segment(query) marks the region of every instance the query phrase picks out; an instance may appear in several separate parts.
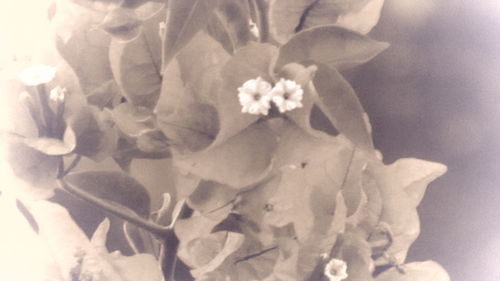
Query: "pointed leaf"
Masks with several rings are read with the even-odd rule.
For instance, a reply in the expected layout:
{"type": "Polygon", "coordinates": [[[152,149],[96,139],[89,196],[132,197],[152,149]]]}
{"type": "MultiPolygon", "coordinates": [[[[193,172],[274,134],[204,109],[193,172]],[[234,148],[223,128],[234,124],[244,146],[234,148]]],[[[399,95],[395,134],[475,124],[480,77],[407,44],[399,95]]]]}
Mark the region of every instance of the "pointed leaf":
{"type": "Polygon", "coordinates": [[[149,216],[150,210],[150,199],[147,190],[135,179],[121,172],[101,171],[90,171],[88,172],[72,173],[65,178],[68,183],[88,192],[98,197],[118,203],[127,207],[134,211],[138,214],[145,217],[149,216]]]}
{"type": "Polygon", "coordinates": [[[161,82],[161,41],[158,35],[159,24],[163,17],[163,13],[159,12],[158,14],[143,23],[141,34],[132,41],[124,42],[114,39],[111,42],[109,53],[109,59],[113,75],[123,94],[132,104],[147,107],[151,109],[154,107],[160,94],[161,82]]]}
{"type": "Polygon", "coordinates": [[[380,274],[374,281],[450,281],[450,278],[445,270],[437,263],[433,261],[426,261],[424,262],[414,262],[402,265],[397,268],[392,268],[380,274]]]}
{"type": "Polygon", "coordinates": [[[87,96],[87,102],[91,105],[97,106],[101,111],[104,107],[113,108],[118,99],[121,97],[120,91],[114,79],[111,79],[96,88],[91,92],[87,96]]]}
{"type": "Polygon", "coordinates": [[[375,41],[361,34],[336,26],[320,26],[300,32],[280,48],[278,57],[274,67],[274,71],[278,71],[283,66],[288,63],[293,62],[313,61],[317,63],[325,64],[333,68],[337,68],[341,70],[351,68],[369,61],[389,46],[387,43],[375,41]]]}
{"type": "Polygon", "coordinates": [[[217,6],[219,0],[170,0],[168,3],[168,8],[166,26],[167,26],[164,45],[163,47],[165,51],[164,56],[164,64],[167,65],[170,61],[193,37],[199,30],[205,27],[211,16],[213,11],[217,6]]]}
{"type": "Polygon", "coordinates": [[[347,137],[356,145],[365,150],[372,151],[373,147],[371,132],[366,120],[366,114],[356,94],[352,88],[339,72],[334,69],[320,64],[313,81],[319,97],[318,105],[339,132],[347,137]]]}

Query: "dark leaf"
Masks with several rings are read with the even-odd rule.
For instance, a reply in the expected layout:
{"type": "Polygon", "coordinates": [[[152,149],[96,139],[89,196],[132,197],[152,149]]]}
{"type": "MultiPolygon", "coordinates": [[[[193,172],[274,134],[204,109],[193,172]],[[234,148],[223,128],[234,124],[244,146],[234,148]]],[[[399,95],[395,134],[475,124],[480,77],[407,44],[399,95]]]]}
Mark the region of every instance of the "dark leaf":
{"type": "Polygon", "coordinates": [[[319,96],[318,105],[339,132],[349,138],[353,143],[361,148],[369,151],[373,151],[373,145],[370,126],[367,119],[368,118],[355,92],[349,84],[338,71],[323,65],[319,65],[315,76],[313,82],[319,96]]]}
{"type": "Polygon", "coordinates": [[[338,26],[320,26],[300,32],[280,48],[278,58],[274,67],[274,71],[279,71],[285,64],[293,62],[301,62],[311,60],[317,63],[325,64],[333,68],[337,68],[341,70],[347,69],[365,63],[373,58],[382,51],[388,47],[387,43],[375,41],[363,35],[338,26]]]}
{"type": "Polygon", "coordinates": [[[163,47],[165,51],[164,56],[164,65],[166,66],[170,61],[195,35],[199,30],[205,27],[218,3],[219,0],[169,0],[166,25],[167,26],[164,45],[163,47]]]}
{"type": "Polygon", "coordinates": [[[161,41],[158,34],[159,30],[159,24],[163,18],[163,13],[158,12],[158,14],[144,22],[142,26],[142,31],[138,37],[131,41],[123,42],[113,39],[110,46],[109,59],[113,75],[123,94],[134,105],[147,107],[151,109],[154,108],[160,94],[161,84],[161,41]]]}
{"type": "Polygon", "coordinates": [[[129,208],[138,214],[144,217],[148,217],[150,213],[150,199],[147,190],[135,179],[121,172],[101,171],[89,171],[70,174],[64,178],[68,183],[75,186],[100,198],[118,203],[129,208]]]}

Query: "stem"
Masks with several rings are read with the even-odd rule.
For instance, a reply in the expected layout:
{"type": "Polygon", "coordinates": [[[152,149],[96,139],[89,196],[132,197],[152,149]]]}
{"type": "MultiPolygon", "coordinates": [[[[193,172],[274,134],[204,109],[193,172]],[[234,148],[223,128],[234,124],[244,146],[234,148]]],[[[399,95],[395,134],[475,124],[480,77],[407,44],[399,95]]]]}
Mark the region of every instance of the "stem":
{"type": "Polygon", "coordinates": [[[127,221],[156,235],[162,237],[169,236],[173,231],[171,227],[165,227],[158,225],[139,216],[134,213],[135,212],[125,210],[125,207],[119,207],[114,205],[107,201],[97,197],[79,188],[67,183],[62,180],[58,180],[59,184],[63,187],[63,189],[79,198],[84,200],[118,217],[127,221]]]}
{"type": "Polygon", "coordinates": [[[260,41],[261,42],[267,42],[269,39],[269,25],[268,21],[266,5],[264,1],[265,0],[254,0],[253,4],[257,15],[257,24],[259,29],[260,41]]]}
{"type": "Polygon", "coordinates": [[[82,156],[81,155],[77,155],[66,169],[62,171],[58,178],[62,178],[68,174],[71,170],[77,166],[80,161],[82,156]]]}
{"type": "Polygon", "coordinates": [[[178,219],[189,218],[192,214],[192,210],[187,206],[186,202],[184,202],[180,211],[177,216],[172,219],[172,223],[170,227],[170,232],[165,234],[162,238],[162,245],[160,255],[160,262],[165,281],[174,281],[174,275],[177,262],[177,252],[179,244],[179,241],[174,232],[173,227],[178,219]]]}

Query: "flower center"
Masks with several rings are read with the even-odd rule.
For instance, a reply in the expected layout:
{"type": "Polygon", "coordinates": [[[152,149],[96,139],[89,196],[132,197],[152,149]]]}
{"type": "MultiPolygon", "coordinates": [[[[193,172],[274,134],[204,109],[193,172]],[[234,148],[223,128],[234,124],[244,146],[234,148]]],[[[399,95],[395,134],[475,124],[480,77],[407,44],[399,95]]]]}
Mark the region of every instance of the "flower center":
{"type": "Polygon", "coordinates": [[[287,91],[286,93],[284,93],[283,97],[286,101],[287,100],[290,98],[290,95],[287,91]]]}
{"type": "Polygon", "coordinates": [[[261,94],[257,93],[253,95],[254,100],[257,101],[261,99],[261,94]]]}

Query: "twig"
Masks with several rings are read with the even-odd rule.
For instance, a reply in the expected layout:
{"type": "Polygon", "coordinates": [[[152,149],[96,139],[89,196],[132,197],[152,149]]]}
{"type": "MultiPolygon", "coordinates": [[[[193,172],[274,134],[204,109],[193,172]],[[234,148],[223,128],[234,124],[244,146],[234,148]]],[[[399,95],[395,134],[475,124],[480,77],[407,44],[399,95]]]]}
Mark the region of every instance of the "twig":
{"type": "Polygon", "coordinates": [[[174,275],[177,262],[177,252],[179,244],[179,241],[174,232],[173,227],[178,219],[181,219],[190,217],[192,213],[192,209],[190,209],[185,201],[184,201],[180,211],[176,217],[172,218],[172,223],[170,228],[170,232],[161,237],[162,241],[162,245],[160,255],[160,262],[165,281],[174,281],[174,275]]]}
{"type": "Polygon", "coordinates": [[[71,170],[77,166],[81,159],[81,155],[77,155],[66,169],[62,171],[58,178],[62,178],[68,174],[71,170]]]}
{"type": "Polygon", "coordinates": [[[170,235],[174,231],[169,227],[164,227],[156,224],[141,217],[137,215],[131,211],[127,212],[124,207],[120,207],[116,206],[105,200],[97,197],[79,188],[67,183],[62,180],[57,180],[63,189],[76,196],[118,217],[127,221],[156,235],[162,237],[170,235]]]}

